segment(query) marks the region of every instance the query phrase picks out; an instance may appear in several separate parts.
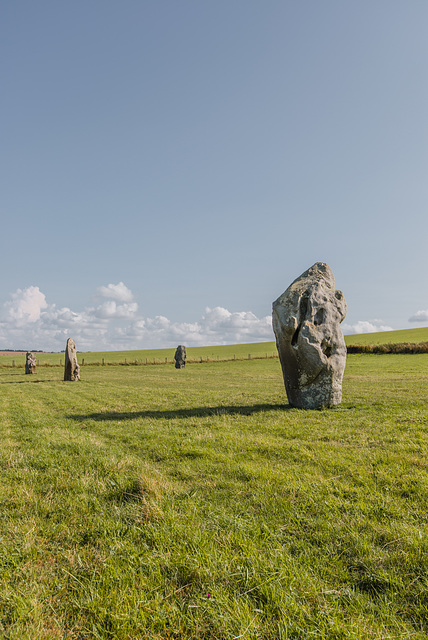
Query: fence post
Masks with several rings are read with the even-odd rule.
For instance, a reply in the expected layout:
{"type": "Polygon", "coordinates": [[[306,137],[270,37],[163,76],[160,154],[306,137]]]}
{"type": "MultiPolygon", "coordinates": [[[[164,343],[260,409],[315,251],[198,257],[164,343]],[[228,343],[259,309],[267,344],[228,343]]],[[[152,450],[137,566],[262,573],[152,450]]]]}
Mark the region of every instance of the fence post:
{"type": "Polygon", "coordinates": [[[12,363],[12,367],[15,367],[15,360],[13,360],[12,363]]]}
{"type": "Polygon", "coordinates": [[[82,358],[82,362],[81,363],[83,367],[84,364],[84,358],[82,358]]]}
{"type": "Polygon", "coordinates": [[[105,363],[104,358],[102,358],[102,364],[104,367],[105,363]]]}
{"type": "Polygon", "coordinates": [[[251,357],[251,354],[248,354],[248,358],[250,361],[251,357]]]}
{"type": "Polygon", "coordinates": [[[147,366],[148,360],[146,356],[145,363],[147,366]]]}

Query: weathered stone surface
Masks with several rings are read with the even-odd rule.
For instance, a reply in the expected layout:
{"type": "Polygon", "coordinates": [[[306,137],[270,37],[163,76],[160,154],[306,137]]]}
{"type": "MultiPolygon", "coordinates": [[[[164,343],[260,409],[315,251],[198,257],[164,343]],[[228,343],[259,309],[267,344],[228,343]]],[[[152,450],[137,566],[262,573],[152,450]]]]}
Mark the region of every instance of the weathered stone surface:
{"type": "Polygon", "coordinates": [[[26,355],[25,374],[34,374],[36,371],[36,356],[32,353],[27,351],[26,355]]]}
{"type": "Polygon", "coordinates": [[[186,347],[182,345],[179,345],[176,350],[174,357],[175,363],[175,368],[180,369],[184,368],[186,363],[186,347]]]}
{"type": "Polygon", "coordinates": [[[69,338],[67,341],[65,353],[65,360],[64,381],[76,381],[80,380],[80,367],[77,361],[76,347],[75,343],[73,339],[69,338]]]}
{"type": "Polygon", "coordinates": [[[346,314],[346,303],[342,292],[335,289],[335,280],[330,268],[326,263],[317,262],[292,283],[288,288],[273,304],[273,326],[287,394],[290,405],[301,408],[312,409],[332,406],[340,403],[342,392],[342,382],[346,361],[346,347],[340,325],[346,314]]]}

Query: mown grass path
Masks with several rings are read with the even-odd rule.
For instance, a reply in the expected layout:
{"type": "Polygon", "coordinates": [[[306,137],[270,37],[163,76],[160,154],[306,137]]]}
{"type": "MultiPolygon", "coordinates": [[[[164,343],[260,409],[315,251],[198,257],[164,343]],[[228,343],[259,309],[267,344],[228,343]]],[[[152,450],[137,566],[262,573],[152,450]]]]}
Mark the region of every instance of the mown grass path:
{"type": "Polygon", "coordinates": [[[194,364],[179,372],[172,367],[87,367],[79,383],[63,383],[59,368],[39,368],[33,377],[11,369],[0,370],[1,465],[0,484],[0,637],[12,640],[35,639],[138,638],[257,639],[427,638],[428,627],[428,355],[349,356],[342,405],[334,410],[305,411],[288,408],[278,360],[261,360],[194,364]]]}

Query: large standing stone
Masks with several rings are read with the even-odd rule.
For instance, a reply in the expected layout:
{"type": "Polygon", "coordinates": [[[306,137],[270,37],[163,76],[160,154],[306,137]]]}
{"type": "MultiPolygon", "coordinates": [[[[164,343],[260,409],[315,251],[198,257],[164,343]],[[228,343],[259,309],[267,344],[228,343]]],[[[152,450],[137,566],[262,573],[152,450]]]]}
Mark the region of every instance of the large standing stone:
{"type": "Polygon", "coordinates": [[[175,368],[180,369],[184,368],[186,363],[186,347],[182,345],[179,345],[176,350],[174,357],[175,363],[175,368]]]}
{"type": "Polygon", "coordinates": [[[346,361],[346,347],[340,325],[346,314],[346,303],[342,292],[335,289],[335,280],[330,268],[326,263],[317,262],[292,283],[288,288],[273,304],[273,326],[287,394],[290,405],[301,408],[312,409],[332,406],[340,403],[342,392],[342,382],[346,361]]]}
{"type": "Polygon", "coordinates": [[[69,338],[67,341],[65,353],[65,362],[64,381],[76,381],[80,380],[80,368],[77,361],[76,347],[75,343],[73,339],[69,338]]]}
{"type": "Polygon", "coordinates": [[[26,355],[25,374],[34,374],[36,371],[36,356],[32,353],[27,351],[26,355]]]}

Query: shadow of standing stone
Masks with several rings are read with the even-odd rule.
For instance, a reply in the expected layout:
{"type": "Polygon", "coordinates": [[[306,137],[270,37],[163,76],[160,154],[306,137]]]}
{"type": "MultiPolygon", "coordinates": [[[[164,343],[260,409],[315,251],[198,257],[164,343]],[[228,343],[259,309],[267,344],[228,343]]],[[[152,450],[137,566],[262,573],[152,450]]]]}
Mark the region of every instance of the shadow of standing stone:
{"type": "Polygon", "coordinates": [[[174,357],[175,363],[175,368],[177,369],[181,369],[185,367],[186,361],[186,347],[182,345],[179,345],[176,350],[174,357]]]}
{"type": "Polygon", "coordinates": [[[77,361],[76,347],[75,343],[73,339],[69,338],[67,341],[65,353],[65,360],[64,381],[76,381],[80,380],[80,367],[77,361]]]}
{"type": "Polygon", "coordinates": [[[36,371],[36,356],[32,353],[27,351],[26,355],[25,374],[34,374],[36,371]]]}

